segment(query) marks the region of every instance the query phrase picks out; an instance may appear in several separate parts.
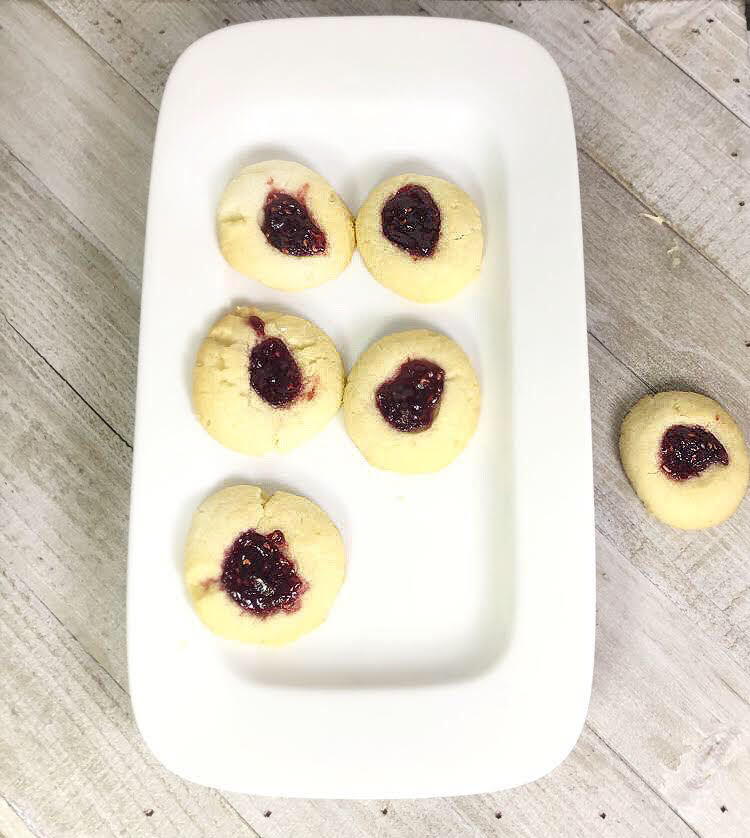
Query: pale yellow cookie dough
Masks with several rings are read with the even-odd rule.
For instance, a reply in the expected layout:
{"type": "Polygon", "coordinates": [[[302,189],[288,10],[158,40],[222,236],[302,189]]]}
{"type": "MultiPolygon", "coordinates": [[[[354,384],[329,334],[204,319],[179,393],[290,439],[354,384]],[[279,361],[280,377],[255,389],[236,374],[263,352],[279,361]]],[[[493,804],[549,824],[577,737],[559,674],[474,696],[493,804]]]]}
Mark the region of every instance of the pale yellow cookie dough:
{"type": "Polygon", "coordinates": [[[208,433],[226,447],[247,455],[258,455],[271,451],[287,452],[318,433],[337,412],[341,404],[344,384],[343,362],[330,338],[314,324],[300,317],[243,306],[220,318],[199,348],[193,372],[192,396],[195,413],[208,433]],[[281,338],[302,372],[302,392],[288,406],[274,407],[265,401],[250,384],[249,363],[252,346],[266,338],[281,338]],[[251,316],[263,321],[264,334],[259,335],[250,323],[251,316]]]}
{"type": "Polygon", "coordinates": [[[478,208],[469,196],[457,186],[443,179],[411,173],[389,178],[374,188],[361,208],[356,220],[357,245],[368,270],[378,282],[405,298],[418,302],[435,302],[453,297],[480,274],[483,250],[482,222],[478,208]],[[410,183],[428,190],[440,210],[441,220],[439,239],[434,254],[416,258],[386,238],[383,233],[381,214],[384,204],[400,189],[410,183]]]}
{"type": "Polygon", "coordinates": [[[311,170],[295,162],[272,160],[245,167],[228,185],[221,198],[217,214],[218,237],[221,250],[228,263],[238,271],[266,285],[280,290],[295,291],[319,285],[339,275],[350,262],[355,244],[352,216],[344,203],[326,180],[311,170]],[[261,228],[267,196],[274,190],[288,193],[304,204],[314,222],[326,235],[327,243],[325,252],[301,256],[290,255],[282,252],[269,243],[261,228]]]}
{"type": "Polygon", "coordinates": [[[324,622],[344,580],[346,561],[343,541],[339,532],[324,511],[308,499],[284,492],[277,492],[270,497],[254,486],[240,485],[223,489],[208,497],[195,512],[186,546],[184,577],[193,607],[204,624],[215,634],[245,643],[275,645],[286,644],[311,631],[324,622]],[[295,611],[280,610],[262,617],[236,603],[223,588],[221,580],[226,554],[238,536],[252,529],[265,536],[280,530],[286,542],[285,554],[306,584],[295,611]]]}
{"type": "Polygon", "coordinates": [[[715,401],[705,396],[691,392],[669,391],[643,397],[623,419],[619,444],[621,458],[625,472],[638,496],[650,512],[665,523],[684,529],[700,529],[720,524],[734,513],[746,491],[749,473],[748,454],[741,430],[730,415],[715,401]],[[661,443],[665,432],[674,425],[700,426],[715,436],[727,451],[728,465],[714,463],[695,476],[680,480],[668,476],[661,468],[661,443]]]}
{"type": "Polygon", "coordinates": [[[344,412],[347,432],[368,461],[377,468],[404,473],[430,472],[439,470],[455,459],[465,447],[476,429],[480,407],[480,389],[476,375],[466,355],[456,343],[446,336],[426,330],[413,330],[389,335],[372,344],[358,359],[349,376],[344,394],[344,412]],[[424,430],[411,432],[397,430],[384,419],[376,404],[376,392],[382,383],[394,377],[404,361],[425,359],[440,366],[445,372],[444,387],[432,426],[424,430]]]}

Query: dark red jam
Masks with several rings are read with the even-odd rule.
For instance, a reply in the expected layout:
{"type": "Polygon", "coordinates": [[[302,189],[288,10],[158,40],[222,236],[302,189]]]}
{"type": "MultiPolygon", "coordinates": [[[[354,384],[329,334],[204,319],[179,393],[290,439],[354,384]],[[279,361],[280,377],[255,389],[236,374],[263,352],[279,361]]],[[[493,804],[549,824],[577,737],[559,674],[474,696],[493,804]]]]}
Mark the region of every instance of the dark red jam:
{"type": "Polygon", "coordinates": [[[713,464],[729,465],[728,453],[721,442],[711,433],[701,426],[673,425],[663,435],[660,448],[661,470],[671,478],[677,480],[685,480],[696,476],[713,464]]]}
{"type": "Polygon", "coordinates": [[[398,430],[405,432],[416,432],[426,430],[431,426],[438,411],[444,385],[445,373],[441,367],[431,361],[423,359],[411,359],[403,363],[393,377],[380,385],[375,394],[376,404],[385,421],[398,430]]]}
{"type": "Polygon", "coordinates": [[[271,190],[268,195],[264,207],[264,218],[261,228],[268,242],[275,248],[283,253],[294,256],[307,256],[325,252],[327,243],[325,234],[312,220],[304,203],[286,192],[271,190]]]}
{"type": "Polygon", "coordinates": [[[265,339],[255,344],[250,352],[249,367],[250,384],[258,395],[267,403],[275,407],[285,407],[295,400],[300,394],[303,384],[302,372],[283,340],[274,337],[265,339]]]}
{"type": "Polygon", "coordinates": [[[428,191],[423,187],[413,184],[407,184],[401,188],[385,202],[381,213],[382,231],[384,236],[395,245],[409,253],[414,259],[432,256],[438,243],[441,225],[441,216],[439,208],[428,191]]]}
{"type": "Polygon", "coordinates": [[[223,590],[240,606],[262,618],[281,611],[295,611],[299,606],[299,599],[307,588],[307,583],[297,572],[294,564],[286,555],[286,542],[282,531],[276,530],[267,535],[263,535],[252,529],[241,533],[226,551],[221,576],[223,590]]]}
{"type": "Polygon", "coordinates": [[[248,316],[248,324],[255,332],[258,337],[263,337],[265,334],[265,323],[261,318],[254,315],[248,316]]]}

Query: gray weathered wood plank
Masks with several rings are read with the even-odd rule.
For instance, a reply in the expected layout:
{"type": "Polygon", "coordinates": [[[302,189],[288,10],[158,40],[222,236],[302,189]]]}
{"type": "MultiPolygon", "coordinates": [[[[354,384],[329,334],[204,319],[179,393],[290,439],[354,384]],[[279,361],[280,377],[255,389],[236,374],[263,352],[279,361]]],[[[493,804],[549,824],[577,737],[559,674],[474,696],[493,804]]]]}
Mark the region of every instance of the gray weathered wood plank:
{"type": "MultiPolygon", "coordinates": [[[[703,595],[700,578],[694,583],[686,572],[680,583],[679,546],[676,559],[667,537],[673,534],[662,527],[662,539],[638,548],[637,558],[629,548],[641,542],[622,538],[608,523],[614,501],[602,498],[602,488],[622,478],[614,470],[617,459],[616,431],[623,409],[638,389],[637,379],[624,380],[615,357],[592,341],[589,346],[592,368],[594,451],[596,473],[599,583],[598,587],[597,658],[588,723],[703,836],[740,835],[750,816],[750,806],[745,790],[750,780],[750,670],[745,652],[746,636],[737,646],[721,638],[723,615],[712,602],[704,603],[696,616],[689,603],[703,595]],[[647,577],[655,584],[643,588],[642,581],[647,577]]],[[[652,522],[636,507],[631,532],[637,537],[638,528],[647,529],[652,522]]],[[[734,532],[725,536],[724,551],[733,556],[734,532]]],[[[695,541],[684,552],[697,551],[695,541]]],[[[747,523],[742,534],[747,539],[747,523]]]]}
{"type": "Polygon", "coordinates": [[[103,61],[92,61],[91,49],[50,10],[34,2],[0,3],[0,139],[50,190],[128,268],[140,276],[148,176],[156,116],[152,106],[136,93],[103,61]]]}
{"type": "Polygon", "coordinates": [[[0,797],[0,835],[3,838],[38,838],[27,826],[21,817],[16,813],[8,802],[0,797]]]}
{"type": "Polygon", "coordinates": [[[3,559],[77,638],[84,649],[121,684],[125,685],[125,580],[130,450],[5,320],[0,320],[3,362],[0,366],[0,418],[3,430],[0,452],[2,523],[0,530],[3,559]]]}
{"type": "Polygon", "coordinates": [[[2,291],[0,311],[68,382],[126,441],[132,438],[140,284],[101,245],[8,150],[0,145],[0,201],[14,211],[0,214],[0,287],[2,291]]]}
{"type": "Polygon", "coordinates": [[[603,0],[621,15],[632,27],[748,125],[750,125],[750,69],[743,0],[660,0],[603,0]]]}
{"type": "MultiPolygon", "coordinates": [[[[631,197],[619,195],[600,168],[580,157],[589,328],[599,341],[654,390],[674,388],[703,391],[721,401],[735,415],[750,440],[750,418],[746,399],[750,388],[750,352],[745,344],[750,338],[750,298],[695,251],[676,240],[672,230],[642,215],[643,207],[631,197]]],[[[698,533],[677,531],[645,515],[622,471],[616,449],[604,446],[616,434],[621,418],[633,399],[610,409],[614,380],[593,378],[592,407],[598,454],[596,489],[598,522],[603,531],[664,591],[710,630],[717,644],[730,650],[750,670],[750,503],[744,503],[736,515],[722,527],[698,533]]]]}

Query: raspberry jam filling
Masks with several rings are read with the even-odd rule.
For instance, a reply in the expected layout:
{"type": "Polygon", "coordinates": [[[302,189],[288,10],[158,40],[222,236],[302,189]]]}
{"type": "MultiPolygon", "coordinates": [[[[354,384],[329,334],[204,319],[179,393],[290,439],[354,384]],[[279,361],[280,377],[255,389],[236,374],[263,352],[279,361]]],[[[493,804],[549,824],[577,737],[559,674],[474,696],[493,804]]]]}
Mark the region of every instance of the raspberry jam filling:
{"type": "Polygon", "coordinates": [[[288,193],[277,190],[270,190],[264,204],[262,230],[269,244],[284,254],[295,256],[309,256],[325,252],[327,243],[325,234],[313,221],[303,201],[299,200],[288,193]]]}
{"type": "Polygon", "coordinates": [[[275,407],[285,407],[295,400],[302,391],[303,377],[299,366],[293,357],[284,341],[279,338],[274,337],[265,339],[255,344],[250,352],[249,367],[250,384],[257,394],[267,403],[275,407]]]}
{"type": "Polygon", "coordinates": [[[411,255],[414,259],[432,256],[436,248],[440,234],[441,222],[440,210],[429,192],[421,186],[407,183],[386,201],[381,212],[382,233],[390,242],[411,255]]]}
{"type": "Polygon", "coordinates": [[[263,337],[265,334],[265,324],[263,320],[259,317],[255,315],[249,316],[247,321],[249,326],[253,329],[258,337],[263,337]]]}
{"type": "Polygon", "coordinates": [[[399,431],[408,432],[416,432],[428,429],[432,424],[437,413],[442,395],[445,377],[445,371],[435,363],[424,359],[409,359],[401,365],[394,376],[380,385],[376,392],[375,398],[377,407],[386,422],[399,431]]]}
{"type": "Polygon", "coordinates": [[[660,448],[661,469],[669,477],[676,480],[685,480],[696,476],[713,464],[729,465],[729,460],[727,451],[720,441],[711,433],[701,426],[674,425],[667,429],[662,438],[660,448]]]}
{"type": "Polygon", "coordinates": [[[287,556],[287,543],[280,529],[263,536],[252,528],[239,535],[225,553],[221,576],[221,583],[224,590],[240,607],[261,617],[266,617],[281,611],[290,612],[298,609],[300,598],[307,588],[307,583],[297,572],[295,565],[287,556]]]}

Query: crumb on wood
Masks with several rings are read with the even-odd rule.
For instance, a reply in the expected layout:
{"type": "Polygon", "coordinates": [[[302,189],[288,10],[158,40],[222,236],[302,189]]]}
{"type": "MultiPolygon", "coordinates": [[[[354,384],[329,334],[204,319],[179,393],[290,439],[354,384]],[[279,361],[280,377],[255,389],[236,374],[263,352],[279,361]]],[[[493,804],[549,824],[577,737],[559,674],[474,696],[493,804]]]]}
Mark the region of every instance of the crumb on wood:
{"type": "Polygon", "coordinates": [[[745,341],[745,346],[749,348],[750,348],[750,341],[745,341]]]}
{"type": "Polygon", "coordinates": [[[740,79],[738,77],[734,77],[736,78],[733,78],[733,82],[738,84],[740,83],[740,79]]]}
{"type": "Polygon", "coordinates": [[[671,263],[672,267],[679,267],[681,263],[681,259],[679,253],[679,248],[677,242],[665,252],[671,257],[671,263]]]}
{"type": "Polygon", "coordinates": [[[496,813],[495,811],[495,818],[497,819],[501,819],[502,817],[502,813],[501,811],[497,811],[496,813]]]}
{"type": "Polygon", "coordinates": [[[738,157],[738,152],[736,151],[732,151],[731,154],[731,156],[735,158],[738,157]]]}
{"type": "Polygon", "coordinates": [[[605,812],[601,812],[599,815],[599,816],[602,820],[606,819],[606,814],[605,812]]]}
{"type": "Polygon", "coordinates": [[[720,808],[720,810],[722,813],[726,813],[728,811],[726,806],[724,805],[723,804],[720,808]]]}
{"type": "Polygon", "coordinates": [[[155,811],[151,808],[149,808],[144,810],[144,815],[147,817],[152,817],[155,811]]]}
{"type": "Polygon", "coordinates": [[[229,18],[223,18],[222,23],[226,26],[230,24],[231,22],[229,18]]]}
{"type": "Polygon", "coordinates": [[[664,224],[665,219],[661,216],[648,213],[642,212],[638,214],[643,217],[651,220],[661,225],[664,224]]]}
{"type": "Polygon", "coordinates": [[[692,28],[691,31],[694,34],[700,34],[700,30],[697,28],[692,28]]]}
{"type": "Polygon", "coordinates": [[[745,205],[745,201],[744,200],[740,200],[739,202],[739,206],[742,207],[746,206],[745,205]]]}
{"type": "Polygon", "coordinates": [[[272,812],[271,810],[268,810],[264,811],[263,815],[265,818],[269,818],[272,814],[272,812]]]}
{"type": "Polygon", "coordinates": [[[387,815],[388,813],[388,809],[387,807],[383,807],[381,810],[381,812],[383,815],[387,815]]]}
{"type": "Polygon", "coordinates": [[[590,23],[590,20],[588,19],[584,19],[583,22],[584,25],[586,25],[590,23]]]}

